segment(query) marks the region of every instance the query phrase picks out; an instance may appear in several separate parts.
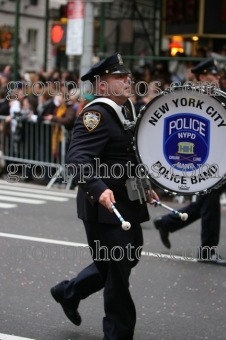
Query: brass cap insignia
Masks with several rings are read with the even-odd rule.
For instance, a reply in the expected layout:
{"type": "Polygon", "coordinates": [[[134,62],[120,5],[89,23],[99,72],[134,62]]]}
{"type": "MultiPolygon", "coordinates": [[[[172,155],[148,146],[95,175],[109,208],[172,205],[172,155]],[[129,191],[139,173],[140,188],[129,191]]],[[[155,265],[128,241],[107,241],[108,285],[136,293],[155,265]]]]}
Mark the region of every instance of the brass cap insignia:
{"type": "Polygon", "coordinates": [[[119,54],[117,55],[119,62],[120,63],[118,64],[123,65],[123,61],[121,55],[119,54]]]}
{"type": "Polygon", "coordinates": [[[90,112],[85,112],[83,116],[83,121],[84,125],[88,131],[93,131],[98,125],[101,119],[101,114],[99,112],[95,112],[94,111],[90,112]]]}

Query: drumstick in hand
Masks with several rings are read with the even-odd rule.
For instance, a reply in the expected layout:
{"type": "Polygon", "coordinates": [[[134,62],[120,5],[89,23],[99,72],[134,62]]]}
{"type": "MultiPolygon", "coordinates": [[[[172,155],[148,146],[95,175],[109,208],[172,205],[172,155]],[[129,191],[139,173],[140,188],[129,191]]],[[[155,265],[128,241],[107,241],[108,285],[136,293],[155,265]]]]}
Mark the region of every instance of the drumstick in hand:
{"type": "Polygon", "coordinates": [[[161,206],[169,210],[175,214],[179,215],[182,221],[186,221],[188,217],[188,214],[186,213],[182,213],[162,203],[158,201],[153,199],[154,204],[161,206]]]}
{"type": "Polygon", "coordinates": [[[132,227],[131,226],[130,222],[124,220],[123,218],[116,208],[112,202],[111,204],[111,208],[112,206],[113,211],[122,223],[122,227],[124,230],[128,230],[132,227]]]}

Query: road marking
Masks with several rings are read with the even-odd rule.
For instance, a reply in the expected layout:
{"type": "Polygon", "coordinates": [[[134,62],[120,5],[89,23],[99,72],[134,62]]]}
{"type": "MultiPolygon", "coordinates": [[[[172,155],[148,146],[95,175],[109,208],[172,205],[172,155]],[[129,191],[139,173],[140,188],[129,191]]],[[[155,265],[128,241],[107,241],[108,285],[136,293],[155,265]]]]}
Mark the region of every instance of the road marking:
{"type": "Polygon", "coordinates": [[[0,208],[6,208],[4,209],[10,208],[14,208],[18,206],[15,204],[4,203],[0,202],[0,208]]]}
{"type": "Polygon", "coordinates": [[[35,340],[33,339],[27,338],[15,336],[13,335],[9,335],[0,333],[0,340],[35,340]]]}
{"type": "Polygon", "coordinates": [[[37,194],[33,194],[29,193],[21,192],[14,191],[0,190],[0,194],[7,195],[15,196],[20,197],[26,197],[42,199],[48,200],[61,202],[66,201],[68,201],[68,198],[62,197],[58,197],[46,195],[46,193],[41,194],[43,195],[37,194]]]}
{"type": "MultiPolygon", "coordinates": [[[[74,247],[89,247],[88,244],[78,243],[73,242],[63,241],[52,239],[41,238],[28,236],[15,234],[3,233],[0,232],[0,237],[3,237],[17,239],[31,241],[45,243],[62,245],[74,247]]],[[[142,256],[153,257],[159,259],[164,259],[179,260],[193,262],[197,262],[197,259],[195,258],[179,256],[171,254],[154,253],[145,251],[142,251],[142,256]]]]}
{"type": "MultiPolygon", "coordinates": [[[[8,184],[0,184],[0,189],[4,189],[17,191],[24,192],[28,192],[40,194],[44,194],[48,193],[48,195],[60,197],[76,198],[76,191],[75,189],[74,193],[70,193],[64,192],[64,193],[57,191],[52,191],[48,189],[35,189],[25,187],[20,185],[19,187],[17,184],[10,185],[8,184]]],[[[1,180],[0,183],[2,183],[1,180]]],[[[37,188],[37,186],[35,187],[37,188]]],[[[40,187],[39,185],[38,187],[40,187]]]]}
{"type": "Polygon", "coordinates": [[[42,204],[46,203],[46,202],[42,200],[28,199],[21,198],[17,197],[13,197],[9,196],[9,197],[4,196],[0,196],[0,201],[3,200],[3,201],[16,202],[20,203],[37,204],[42,204]]]}
{"type": "Polygon", "coordinates": [[[1,233],[0,231],[0,237],[14,238],[17,239],[32,241],[46,243],[64,245],[78,247],[88,247],[88,244],[78,243],[65,241],[50,239],[34,237],[22,235],[13,234],[5,233],[1,233]]]}

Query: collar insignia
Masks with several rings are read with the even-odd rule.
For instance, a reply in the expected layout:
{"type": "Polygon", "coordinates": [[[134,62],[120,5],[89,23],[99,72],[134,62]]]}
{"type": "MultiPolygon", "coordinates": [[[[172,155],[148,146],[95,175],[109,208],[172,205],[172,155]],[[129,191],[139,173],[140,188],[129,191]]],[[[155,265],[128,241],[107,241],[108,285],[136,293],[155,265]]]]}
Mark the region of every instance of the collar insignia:
{"type": "Polygon", "coordinates": [[[98,125],[101,119],[101,114],[99,112],[95,112],[94,111],[90,112],[85,112],[83,116],[83,121],[84,125],[88,131],[93,131],[98,125]]]}

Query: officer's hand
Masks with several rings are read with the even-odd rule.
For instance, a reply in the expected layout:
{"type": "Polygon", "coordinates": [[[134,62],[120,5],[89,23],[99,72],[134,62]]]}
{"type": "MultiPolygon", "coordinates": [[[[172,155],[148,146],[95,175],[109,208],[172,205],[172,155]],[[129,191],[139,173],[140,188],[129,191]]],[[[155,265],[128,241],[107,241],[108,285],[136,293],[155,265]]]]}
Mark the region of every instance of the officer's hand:
{"type": "Polygon", "coordinates": [[[150,191],[148,191],[147,199],[148,203],[152,205],[152,204],[156,204],[152,201],[154,200],[158,200],[159,202],[159,198],[157,194],[153,189],[150,194],[150,191]]]}
{"type": "Polygon", "coordinates": [[[106,189],[100,196],[98,200],[98,202],[108,209],[111,212],[113,212],[111,205],[111,203],[115,203],[115,201],[113,193],[110,189],[106,189]]]}

